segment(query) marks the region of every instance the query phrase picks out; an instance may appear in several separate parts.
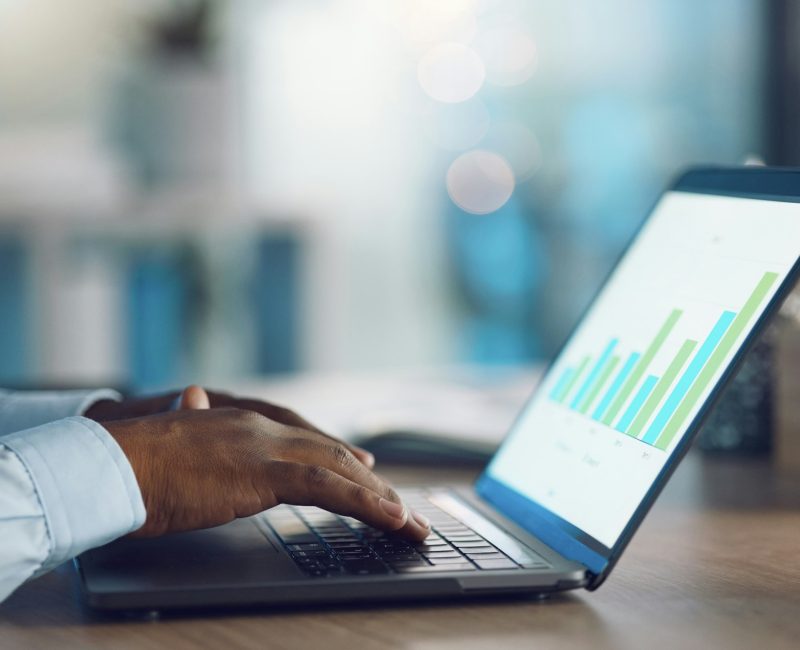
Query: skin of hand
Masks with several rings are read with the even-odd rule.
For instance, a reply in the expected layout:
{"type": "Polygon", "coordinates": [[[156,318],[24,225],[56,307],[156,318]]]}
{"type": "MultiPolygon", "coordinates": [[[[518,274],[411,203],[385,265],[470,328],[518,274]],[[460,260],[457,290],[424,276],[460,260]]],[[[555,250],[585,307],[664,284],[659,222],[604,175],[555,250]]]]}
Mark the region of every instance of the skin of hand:
{"type": "Polygon", "coordinates": [[[102,422],[128,457],[141,490],[147,513],[146,523],[132,536],[151,537],[174,532],[217,526],[241,517],[253,515],[282,503],[317,506],[339,514],[356,518],[374,527],[389,531],[411,540],[422,540],[430,533],[430,526],[424,516],[409,510],[394,491],[375,474],[343,444],[319,432],[278,422],[252,410],[224,407],[207,409],[202,390],[193,386],[181,395],[180,410],[132,419],[102,422]]]}
{"type": "Polygon", "coordinates": [[[117,420],[134,418],[168,412],[177,408],[196,409],[227,407],[253,411],[282,424],[303,429],[317,433],[343,445],[369,468],[373,468],[375,464],[374,456],[369,452],[356,446],[347,444],[329,436],[291,410],[262,400],[246,398],[237,398],[227,393],[207,390],[199,386],[193,385],[181,392],[177,391],[141,398],[127,398],[120,402],[109,400],[101,400],[90,407],[84,414],[88,418],[105,423],[117,420]]]}

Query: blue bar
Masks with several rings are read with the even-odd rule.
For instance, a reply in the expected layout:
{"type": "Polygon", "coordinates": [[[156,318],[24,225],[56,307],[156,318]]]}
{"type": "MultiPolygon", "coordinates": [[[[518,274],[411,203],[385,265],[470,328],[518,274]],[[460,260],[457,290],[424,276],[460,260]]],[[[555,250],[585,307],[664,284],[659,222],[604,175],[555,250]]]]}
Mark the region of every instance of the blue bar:
{"type": "Polygon", "coordinates": [[[605,412],[608,408],[619,391],[630,373],[640,358],[641,354],[637,352],[633,352],[630,356],[606,394],[594,412],[592,416],[594,420],[600,421],[605,412]]]}
{"type": "Polygon", "coordinates": [[[589,374],[587,378],[571,403],[571,409],[578,409],[580,405],[602,370],[605,364],[611,356],[615,348],[618,343],[618,339],[612,339],[608,344],[589,374]]]}
{"type": "Polygon", "coordinates": [[[560,378],[550,394],[550,398],[558,401],[560,394],[571,378],[574,371],[574,368],[567,368],[562,374],[560,378]]]}
{"type": "Polygon", "coordinates": [[[653,421],[642,440],[652,446],[679,405],[684,398],[707,361],[736,316],[734,312],[724,311],[709,335],[687,368],[679,381],[653,421]]]}
{"type": "Polygon", "coordinates": [[[624,415],[618,423],[616,429],[621,432],[625,433],[644,404],[647,398],[654,388],[659,379],[657,376],[649,375],[630,404],[624,415]]]}

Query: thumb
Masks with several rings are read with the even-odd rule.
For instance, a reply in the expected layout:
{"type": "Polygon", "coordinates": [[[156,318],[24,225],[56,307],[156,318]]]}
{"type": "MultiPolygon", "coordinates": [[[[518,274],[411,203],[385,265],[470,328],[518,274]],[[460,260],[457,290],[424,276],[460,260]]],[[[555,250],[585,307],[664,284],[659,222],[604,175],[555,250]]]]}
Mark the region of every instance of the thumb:
{"type": "Polygon", "coordinates": [[[204,410],[210,408],[210,400],[208,394],[202,387],[195,385],[191,385],[185,389],[180,396],[178,410],[204,410]]]}

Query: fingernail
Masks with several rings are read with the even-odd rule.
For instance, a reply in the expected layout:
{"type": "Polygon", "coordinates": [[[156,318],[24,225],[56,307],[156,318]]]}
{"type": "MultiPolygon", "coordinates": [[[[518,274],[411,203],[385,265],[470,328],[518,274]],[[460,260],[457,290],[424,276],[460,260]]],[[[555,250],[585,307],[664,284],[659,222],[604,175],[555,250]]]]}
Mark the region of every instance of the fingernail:
{"type": "Polygon", "coordinates": [[[424,528],[429,529],[430,527],[430,522],[427,517],[416,511],[412,511],[412,515],[417,524],[424,528]]]}
{"type": "Polygon", "coordinates": [[[370,468],[374,467],[375,463],[375,458],[373,454],[365,450],[361,450],[363,454],[365,464],[370,468]]]}
{"type": "Polygon", "coordinates": [[[399,519],[403,519],[405,512],[405,507],[401,504],[396,503],[388,500],[382,497],[379,502],[383,510],[389,515],[394,518],[399,519]]]}

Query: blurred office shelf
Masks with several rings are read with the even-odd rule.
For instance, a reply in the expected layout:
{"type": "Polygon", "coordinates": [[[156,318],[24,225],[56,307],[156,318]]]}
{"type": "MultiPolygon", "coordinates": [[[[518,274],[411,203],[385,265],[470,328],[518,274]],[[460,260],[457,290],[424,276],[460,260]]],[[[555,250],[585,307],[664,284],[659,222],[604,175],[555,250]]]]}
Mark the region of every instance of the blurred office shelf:
{"type": "Polygon", "coordinates": [[[301,364],[298,319],[305,284],[316,282],[313,273],[303,272],[301,250],[319,248],[319,229],[312,220],[280,206],[243,205],[223,189],[186,187],[126,200],[103,211],[16,206],[12,209],[0,208],[0,305],[4,314],[0,351],[1,379],[6,382],[32,384],[112,384],[144,389],[186,381],[213,370],[222,376],[293,371],[301,364]]]}

